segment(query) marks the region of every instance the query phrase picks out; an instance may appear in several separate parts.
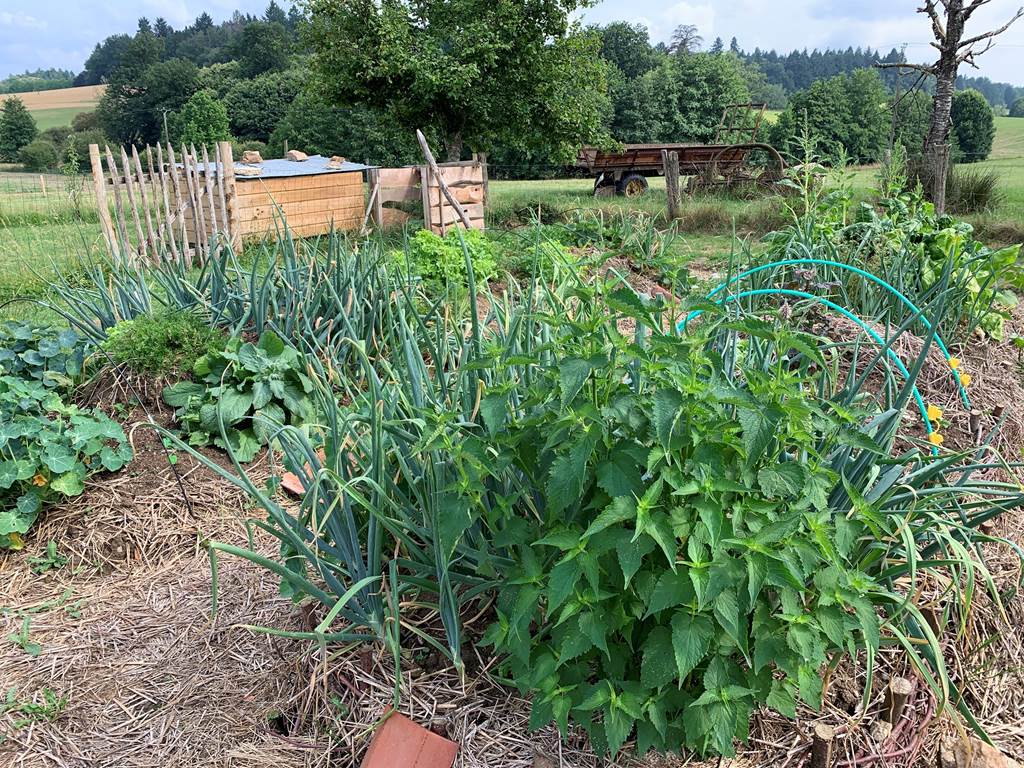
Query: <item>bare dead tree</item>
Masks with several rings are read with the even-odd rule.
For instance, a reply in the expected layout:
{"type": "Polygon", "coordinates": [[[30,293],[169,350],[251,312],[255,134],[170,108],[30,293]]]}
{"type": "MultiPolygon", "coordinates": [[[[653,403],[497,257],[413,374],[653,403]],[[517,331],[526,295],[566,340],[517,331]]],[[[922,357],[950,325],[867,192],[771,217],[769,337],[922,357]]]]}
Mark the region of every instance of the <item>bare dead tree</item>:
{"type": "Polygon", "coordinates": [[[961,63],[977,67],[975,60],[993,47],[996,37],[1006,31],[1016,21],[1024,15],[1024,8],[1020,8],[1006,23],[995,29],[974,36],[965,36],[965,29],[971,17],[992,0],[923,0],[924,4],[917,11],[928,16],[935,40],[931,44],[939,53],[939,59],[933,64],[883,63],[876,65],[883,68],[899,68],[915,71],[935,78],[935,91],[930,126],[923,145],[923,154],[926,173],[925,184],[927,194],[940,213],[944,211],[950,148],[949,144],[952,104],[958,70],[961,63]]]}
{"type": "Polygon", "coordinates": [[[699,33],[698,28],[694,25],[685,24],[677,26],[673,32],[669,46],[669,51],[674,54],[681,55],[692,53],[700,49],[703,42],[703,38],[699,33]]]}

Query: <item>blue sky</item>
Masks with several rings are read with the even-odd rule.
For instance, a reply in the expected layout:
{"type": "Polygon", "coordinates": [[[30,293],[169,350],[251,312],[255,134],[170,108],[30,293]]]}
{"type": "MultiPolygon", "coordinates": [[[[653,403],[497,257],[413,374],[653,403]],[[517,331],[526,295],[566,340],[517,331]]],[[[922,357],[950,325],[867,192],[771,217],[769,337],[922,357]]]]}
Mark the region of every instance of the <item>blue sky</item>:
{"type": "MultiPolygon", "coordinates": [[[[869,46],[887,50],[908,42],[908,58],[926,61],[930,56],[928,22],[914,12],[919,0],[681,0],[604,0],[581,15],[584,22],[603,23],[619,19],[647,24],[653,41],[665,40],[677,24],[696,24],[708,45],[717,35],[727,40],[735,34],[742,47],[787,50],[795,48],[869,46]]],[[[95,43],[113,32],[132,32],[139,16],[164,17],[176,28],[187,24],[205,9],[218,21],[228,17],[235,8],[260,14],[267,0],[31,0],[0,0],[0,75],[51,66],[80,70],[95,43]]],[[[978,74],[1024,86],[1024,18],[1000,39],[998,46],[979,60],[980,70],[961,69],[964,74],[978,74]]],[[[978,12],[972,22],[975,30],[999,25],[1015,11],[1020,0],[994,0],[978,12]]]]}

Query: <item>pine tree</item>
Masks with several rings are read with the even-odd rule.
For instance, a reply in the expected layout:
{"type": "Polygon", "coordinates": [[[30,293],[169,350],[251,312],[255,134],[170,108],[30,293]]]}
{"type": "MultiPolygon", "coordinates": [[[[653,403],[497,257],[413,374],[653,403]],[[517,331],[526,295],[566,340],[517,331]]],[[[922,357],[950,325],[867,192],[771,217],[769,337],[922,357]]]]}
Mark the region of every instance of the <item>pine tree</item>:
{"type": "Polygon", "coordinates": [[[30,143],[36,136],[38,132],[35,121],[19,97],[10,97],[5,100],[0,115],[0,161],[9,162],[17,162],[20,149],[30,143]]]}
{"type": "Polygon", "coordinates": [[[721,54],[724,50],[724,43],[721,37],[716,37],[715,41],[710,49],[710,53],[715,54],[721,54]]]}
{"type": "Polygon", "coordinates": [[[730,45],[730,52],[738,55],[742,53],[741,52],[738,42],[737,38],[735,36],[731,38],[730,45]]]}

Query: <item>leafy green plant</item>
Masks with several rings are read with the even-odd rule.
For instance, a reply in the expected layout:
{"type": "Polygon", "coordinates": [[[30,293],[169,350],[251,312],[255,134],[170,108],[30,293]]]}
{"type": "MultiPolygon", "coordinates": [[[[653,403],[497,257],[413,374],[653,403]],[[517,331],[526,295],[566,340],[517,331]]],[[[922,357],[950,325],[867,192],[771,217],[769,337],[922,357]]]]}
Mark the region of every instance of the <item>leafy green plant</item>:
{"type": "Polygon", "coordinates": [[[12,727],[16,730],[37,722],[52,722],[57,719],[64,710],[70,700],[70,696],[62,696],[58,697],[54,691],[48,687],[41,689],[42,701],[18,699],[17,688],[12,687],[8,689],[4,700],[0,701],[0,714],[8,714],[14,717],[12,727]]]}
{"type": "Polygon", "coordinates": [[[121,321],[109,330],[106,341],[101,345],[114,361],[125,365],[134,371],[155,376],[165,376],[190,371],[198,359],[223,345],[223,332],[209,326],[203,319],[192,313],[182,312],[169,312],[155,315],[143,315],[131,320],[121,321]]]}
{"type": "Polygon", "coordinates": [[[392,252],[391,258],[403,271],[422,279],[430,291],[436,293],[449,289],[464,293],[468,284],[467,253],[472,267],[475,280],[481,283],[496,276],[498,249],[482,231],[453,228],[442,237],[427,230],[420,230],[408,239],[405,250],[392,252]]]}
{"type": "Polygon", "coordinates": [[[23,616],[21,625],[18,631],[13,633],[8,636],[9,641],[20,648],[27,654],[31,656],[38,656],[42,650],[41,644],[35,642],[30,639],[30,632],[31,620],[29,616],[23,616]]]}
{"type": "Polygon", "coordinates": [[[38,380],[48,387],[69,390],[82,376],[86,352],[86,343],[70,328],[58,329],[34,326],[15,321],[6,321],[0,325],[0,373],[38,380]]]}
{"type": "Polygon", "coordinates": [[[79,495],[84,489],[84,480],[96,471],[119,471],[131,458],[132,452],[122,428],[99,411],[84,410],[63,401],[58,394],[36,381],[0,375],[0,548],[21,548],[23,536],[34,522],[45,503],[79,495]]]}
{"type": "Polygon", "coordinates": [[[286,424],[300,426],[309,420],[312,414],[309,393],[313,386],[304,372],[302,355],[273,332],[265,331],[256,344],[235,337],[223,349],[208,353],[197,360],[193,369],[194,381],[183,381],[164,389],[163,399],[176,410],[176,418],[193,446],[215,445],[230,452],[241,462],[251,462],[262,445],[268,444],[279,427],[286,424]]]}
{"type": "Polygon", "coordinates": [[[45,553],[39,556],[29,558],[29,564],[32,572],[38,575],[44,574],[51,570],[56,570],[61,568],[68,563],[68,558],[59,552],[56,540],[48,541],[45,553]]]}

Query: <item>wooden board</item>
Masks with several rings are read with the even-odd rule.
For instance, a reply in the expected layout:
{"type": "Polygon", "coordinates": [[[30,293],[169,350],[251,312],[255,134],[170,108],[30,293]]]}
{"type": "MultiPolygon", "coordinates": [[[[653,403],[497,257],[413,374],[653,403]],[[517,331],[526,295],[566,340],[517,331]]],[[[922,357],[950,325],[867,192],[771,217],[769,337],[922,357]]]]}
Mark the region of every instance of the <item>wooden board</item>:
{"type": "Polygon", "coordinates": [[[308,199],[296,202],[281,202],[276,198],[272,199],[266,198],[259,204],[248,205],[239,207],[239,217],[240,221],[270,216],[280,211],[286,215],[354,208],[364,208],[365,197],[361,194],[342,197],[332,197],[317,199],[308,199]]]}
{"type": "Polygon", "coordinates": [[[343,173],[321,174],[316,175],[269,178],[236,176],[238,196],[244,196],[262,191],[278,192],[302,189],[336,188],[362,186],[363,182],[361,172],[347,172],[343,173]]]}
{"type": "MultiPolygon", "coordinates": [[[[284,222],[291,228],[304,227],[308,225],[315,225],[320,226],[326,231],[333,222],[334,229],[345,230],[355,229],[361,226],[364,212],[361,207],[357,209],[326,211],[298,215],[286,216],[284,222]]],[[[240,225],[240,231],[244,236],[271,230],[281,225],[281,219],[274,217],[269,218],[243,221],[240,225]]]]}
{"type": "Polygon", "coordinates": [[[239,210],[257,207],[262,207],[269,204],[285,205],[313,200],[330,200],[347,199],[353,197],[365,198],[365,191],[361,185],[357,187],[337,187],[319,188],[310,190],[306,189],[283,191],[273,193],[265,192],[238,196],[237,201],[239,210]]]}

